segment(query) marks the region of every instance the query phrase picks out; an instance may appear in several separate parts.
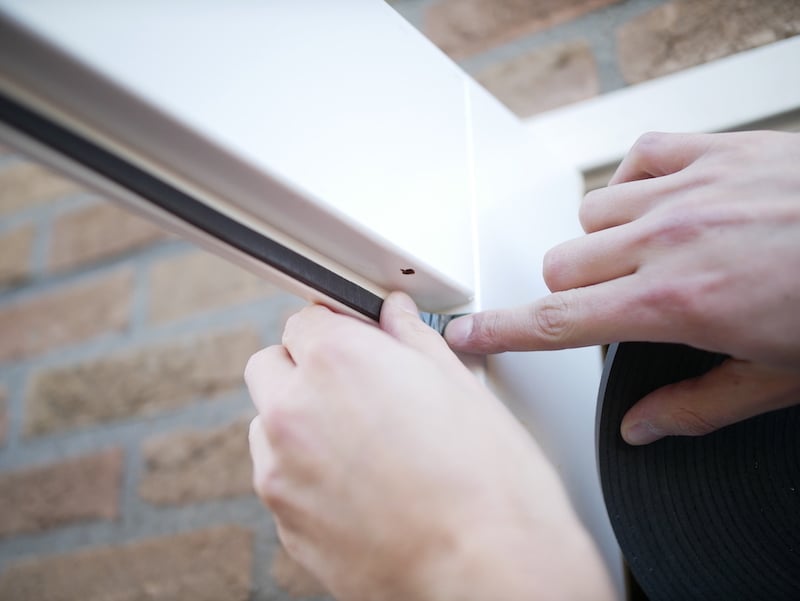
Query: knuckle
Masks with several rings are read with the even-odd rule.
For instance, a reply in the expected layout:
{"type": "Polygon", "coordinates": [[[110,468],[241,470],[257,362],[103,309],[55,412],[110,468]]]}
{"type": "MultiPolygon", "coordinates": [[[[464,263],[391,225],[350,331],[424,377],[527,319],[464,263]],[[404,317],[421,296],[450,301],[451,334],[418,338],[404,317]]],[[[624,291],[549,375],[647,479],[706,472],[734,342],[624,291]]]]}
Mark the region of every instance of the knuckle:
{"type": "Polygon", "coordinates": [[[642,304],[654,310],[658,315],[668,318],[678,318],[684,324],[693,312],[692,308],[694,303],[693,292],[686,287],[683,282],[670,280],[648,285],[642,293],[642,304]]]}
{"type": "Polygon", "coordinates": [[[272,403],[266,409],[261,412],[261,416],[265,432],[271,444],[275,447],[281,446],[290,435],[293,428],[293,417],[290,412],[278,403],[272,403]]]}
{"type": "Polygon", "coordinates": [[[649,131],[640,135],[632,147],[630,152],[637,156],[650,156],[660,148],[668,135],[664,133],[655,131],[649,131]]]}
{"type": "Polygon", "coordinates": [[[285,488],[282,475],[276,466],[273,466],[259,474],[254,474],[253,479],[253,485],[256,493],[263,502],[272,510],[277,511],[286,504],[285,488]]]}
{"type": "Polygon", "coordinates": [[[688,243],[696,239],[703,233],[704,227],[702,220],[697,219],[696,215],[676,210],[659,212],[658,218],[652,220],[650,227],[645,229],[642,234],[643,238],[642,242],[644,246],[659,248],[671,248],[688,243]]]}
{"type": "Polygon", "coordinates": [[[268,349],[261,349],[249,357],[244,370],[244,374],[243,374],[245,382],[251,383],[256,374],[262,369],[264,361],[267,359],[268,349]]]}
{"type": "Polygon", "coordinates": [[[531,322],[537,334],[543,341],[557,343],[565,339],[570,333],[572,326],[572,311],[567,294],[562,293],[546,297],[532,307],[531,322]]]}
{"type": "Polygon", "coordinates": [[[352,355],[351,345],[348,338],[327,334],[320,335],[308,349],[305,358],[305,365],[312,373],[315,371],[329,373],[337,370],[343,366],[348,364],[352,355]]]}
{"type": "Polygon", "coordinates": [[[701,436],[717,430],[720,426],[707,416],[702,415],[696,411],[686,407],[680,407],[671,415],[671,421],[674,427],[670,428],[672,434],[690,436],[701,436]]]}
{"type": "Polygon", "coordinates": [[[657,282],[652,281],[642,287],[641,298],[641,306],[648,308],[656,314],[660,322],[667,322],[674,325],[673,334],[675,340],[684,338],[686,343],[698,343],[699,339],[718,329],[721,323],[718,314],[719,300],[721,295],[719,276],[714,274],[701,274],[693,277],[688,276],[673,278],[665,278],[657,282]]]}

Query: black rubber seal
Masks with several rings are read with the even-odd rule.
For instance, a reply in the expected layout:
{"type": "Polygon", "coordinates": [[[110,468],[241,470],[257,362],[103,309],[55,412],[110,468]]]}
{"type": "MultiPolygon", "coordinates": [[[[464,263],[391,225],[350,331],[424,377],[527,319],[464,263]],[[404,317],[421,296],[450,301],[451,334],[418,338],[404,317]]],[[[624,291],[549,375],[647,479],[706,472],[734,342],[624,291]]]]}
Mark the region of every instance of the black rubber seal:
{"type": "Polygon", "coordinates": [[[616,536],[633,576],[651,601],[698,600],[771,600],[800,600],[800,406],[765,414],[700,437],[669,437],[643,447],[628,446],[619,435],[622,416],[639,398],[664,385],[700,375],[724,361],[726,357],[680,345],[630,342],[610,347],[599,395],[597,439],[599,469],[606,506],[616,536]]]}
{"type": "Polygon", "coordinates": [[[0,95],[0,121],[66,156],[101,176],[121,186],[142,198],[236,249],[266,264],[375,321],[379,320],[382,298],[288,248],[205,205],[197,199],[77,134],[5,96],[0,95]]]}

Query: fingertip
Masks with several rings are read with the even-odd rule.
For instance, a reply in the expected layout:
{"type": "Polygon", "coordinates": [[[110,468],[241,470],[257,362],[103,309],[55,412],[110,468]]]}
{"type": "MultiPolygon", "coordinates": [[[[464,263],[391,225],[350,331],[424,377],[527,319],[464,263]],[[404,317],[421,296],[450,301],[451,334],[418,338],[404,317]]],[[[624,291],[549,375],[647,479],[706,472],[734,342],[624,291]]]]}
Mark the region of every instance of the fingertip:
{"type": "Polygon", "coordinates": [[[651,443],[664,437],[664,434],[659,432],[649,423],[644,421],[634,422],[626,424],[624,420],[621,426],[621,435],[627,444],[634,446],[639,446],[651,443]]]}
{"type": "Polygon", "coordinates": [[[444,332],[445,339],[450,346],[455,349],[462,349],[467,348],[474,322],[472,315],[456,318],[447,325],[444,332]]]}
{"type": "Polygon", "coordinates": [[[412,298],[406,293],[399,291],[394,291],[384,300],[383,310],[390,310],[388,311],[398,310],[418,316],[418,309],[416,304],[412,298]]]}
{"type": "Polygon", "coordinates": [[[383,330],[394,335],[399,328],[401,328],[403,323],[407,323],[411,321],[420,321],[419,313],[416,305],[412,298],[406,293],[396,291],[389,294],[384,301],[381,309],[380,320],[380,325],[383,330]]]}

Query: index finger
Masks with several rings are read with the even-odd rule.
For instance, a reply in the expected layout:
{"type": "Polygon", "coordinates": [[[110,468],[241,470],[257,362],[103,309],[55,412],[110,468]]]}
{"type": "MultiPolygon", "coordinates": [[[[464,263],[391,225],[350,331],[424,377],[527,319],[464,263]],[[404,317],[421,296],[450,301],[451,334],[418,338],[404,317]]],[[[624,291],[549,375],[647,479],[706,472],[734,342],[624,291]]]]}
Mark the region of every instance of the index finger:
{"type": "Polygon", "coordinates": [[[484,311],[454,320],[446,327],[445,338],[454,350],[472,353],[493,353],[511,351],[553,350],[603,344],[628,340],[677,342],[686,337],[686,331],[660,309],[665,303],[652,302],[657,292],[646,290],[639,275],[631,275],[591,286],[557,292],[542,298],[531,304],[510,309],[484,311]]]}

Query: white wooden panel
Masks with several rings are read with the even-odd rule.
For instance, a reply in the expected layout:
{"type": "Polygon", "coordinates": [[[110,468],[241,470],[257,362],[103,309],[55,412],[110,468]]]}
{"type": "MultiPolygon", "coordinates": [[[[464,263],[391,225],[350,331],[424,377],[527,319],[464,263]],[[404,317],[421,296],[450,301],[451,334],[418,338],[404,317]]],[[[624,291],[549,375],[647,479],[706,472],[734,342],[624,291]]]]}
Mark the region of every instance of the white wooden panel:
{"type": "MultiPolygon", "coordinates": [[[[548,293],[542,274],[542,260],[546,251],[554,245],[582,234],[575,210],[582,194],[582,180],[573,166],[562,163],[549,152],[548,144],[527,134],[514,117],[494,108],[497,101],[475,85],[470,94],[475,160],[479,305],[483,308],[509,307],[525,304],[548,293]]],[[[621,556],[606,513],[597,468],[594,436],[596,405],[602,363],[599,349],[595,347],[552,352],[508,353],[489,357],[486,366],[487,382],[531,431],[553,464],[557,466],[577,512],[599,545],[618,591],[623,591],[621,556]]]]}
{"type": "Polygon", "coordinates": [[[467,302],[474,290],[470,212],[466,211],[469,185],[463,73],[384,3],[366,0],[285,2],[162,2],[155,0],[125,3],[96,0],[3,1],[2,10],[55,45],[55,49],[21,52],[5,38],[0,65],[28,93],[44,103],[57,97],[59,109],[86,129],[124,146],[127,154],[149,162],[222,201],[228,199],[302,243],[385,289],[407,289],[429,310],[442,310],[467,302]],[[415,268],[415,278],[402,277],[402,267],[415,268]]]}
{"type": "Polygon", "coordinates": [[[583,170],[599,167],[619,160],[642,133],[649,131],[695,132],[722,131],[800,108],[800,35],[780,42],[739,54],[530,118],[525,122],[532,135],[541,140],[546,140],[549,148],[583,170]]]}

